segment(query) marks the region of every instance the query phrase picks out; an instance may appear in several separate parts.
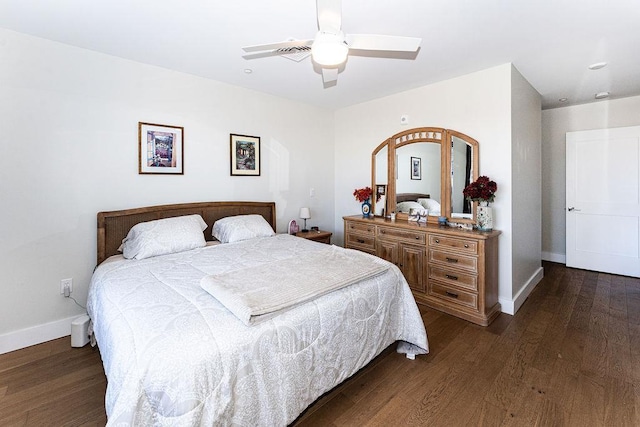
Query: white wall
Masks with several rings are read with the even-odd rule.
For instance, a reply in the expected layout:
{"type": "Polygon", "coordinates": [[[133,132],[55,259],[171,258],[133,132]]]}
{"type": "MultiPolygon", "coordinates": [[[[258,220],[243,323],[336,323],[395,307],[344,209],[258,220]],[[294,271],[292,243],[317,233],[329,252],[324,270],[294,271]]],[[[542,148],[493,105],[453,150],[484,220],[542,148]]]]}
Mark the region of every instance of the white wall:
{"type": "Polygon", "coordinates": [[[511,313],[515,313],[542,278],[543,273],[541,265],[541,152],[541,97],[514,67],[512,73],[512,92],[511,96],[512,108],[512,149],[511,153],[512,173],[511,187],[512,199],[512,243],[511,247],[513,268],[513,293],[511,301],[503,301],[503,309],[511,313]]]}
{"type": "Polygon", "coordinates": [[[408,127],[400,125],[400,116],[409,115],[409,127],[433,126],[458,130],[478,140],[480,145],[480,174],[488,175],[498,183],[499,187],[493,207],[496,215],[495,228],[504,232],[500,237],[499,273],[500,287],[499,292],[501,300],[511,301],[514,289],[520,289],[522,285],[513,285],[511,246],[512,233],[511,212],[512,201],[511,132],[511,83],[512,65],[506,64],[500,66],[338,110],[335,115],[335,186],[336,214],[335,218],[336,242],[343,243],[344,236],[342,216],[359,214],[359,204],[352,196],[353,190],[370,184],[370,163],[371,153],[383,140],[408,127]]]}
{"type": "Polygon", "coordinates": [[[289,219],[297,218],[300,206],[310,206],[313,217],[308,223],[332,231],[334,224],[334,183],[333,114],[328,111],[177,72],[170,71],[0,29],[0,117],[2,165],[0,169],[0,198],[2,205],[0,224],[0,293],[0,353],[69,333],[70,319],[84,311],[59,294],[60,279],[74,278],[74,297],[83,305],[86,300],[88,283],[96,261],[96,212],[157,204],[215,200],[277,201],[278,231],[284,232],[289,219]],[[184,176],[137,175],[137,125],[139,121],[184,126],[184,176]],[[258,177],[229,177],[230,132],[262,137],[262,175],[258,177]],[[315,198],[309,198],[310,188],[315,188],[315,198]]]}
{"type": "Polygon", "coordinates": [[[542,257],[547,260],[564,263],[566,252],[565,244],[566,240],[565,214],[566,204],[566,143],[565,138],[566,132],[640,125],[640,96],[626,98],[600,101],[588,104],[546,110],[542,112],[542,159],[542,257]]]}

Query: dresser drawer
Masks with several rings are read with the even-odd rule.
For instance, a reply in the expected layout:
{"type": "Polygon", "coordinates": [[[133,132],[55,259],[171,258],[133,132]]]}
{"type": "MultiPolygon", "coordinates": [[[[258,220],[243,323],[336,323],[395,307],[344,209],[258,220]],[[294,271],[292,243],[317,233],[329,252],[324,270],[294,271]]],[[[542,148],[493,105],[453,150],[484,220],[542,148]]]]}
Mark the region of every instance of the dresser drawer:
{"type": "Polygon", "coordinates": [[[477,273],[478,269],[478,257],[462,255],[457,253],[445,252],[437,250],[429,250],[429,263],[441,264],[466,270],[472,273],[477,273]]]}
{"type": "Polygon", "coordinates": [[[471,291],[477,291],[478,287],[477,282],[477,276],[473,274],[467,274],[446,267],[442,267],[435,265],[429,265],[428,274],[429,279],[434,279],[438,281],[467,289],[471,291]]]}
{"type": "Polygon", "coordinates": [[[375,235],[375,228],[373,225],[365,224],[357,222],[346,222],[346,233],[348,234],[352,232],[365,235],[370,235],[372,239],[375,235]]]}
{"type": "Polygon", "coordinates": [[[428,291],[429,295],[457,304],[477,310],[478,308],[478,299],[476,294],[449,287],[443,284],[429,280],[428,291]]]}
{"type": "Polygon", "coordinates": [[[477,254],[478,248],[478,242],[474,240],[430,234],[429,237],[429,246],[432,248],[440,248],[454,250],[457,252],[469,254],[477,254]]]}
{"type": "Polygon", "coordinates": [[[375,237],[372,233],[371,235],[355,233],[348,232],[345,238],[345,247],[350,248],[362,250],[368,252],[375,254],[375,237]]]}
{"type": "Polygon", "coordinates": [[[378,227],[378,234],[377,232],[379,238],[386,238],[419,244],[426,244],[426,234],[423,232],[418,232],[396,228],[382,227],[378,227]]]}

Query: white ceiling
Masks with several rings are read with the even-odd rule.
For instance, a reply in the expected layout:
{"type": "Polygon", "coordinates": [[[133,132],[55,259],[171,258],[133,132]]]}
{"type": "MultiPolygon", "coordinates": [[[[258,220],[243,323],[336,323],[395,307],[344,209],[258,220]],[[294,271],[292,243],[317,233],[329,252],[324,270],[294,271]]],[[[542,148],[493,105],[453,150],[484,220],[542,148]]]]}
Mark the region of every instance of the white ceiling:
{"type": "Polygon", "coordinates": [[[315,0],[49,0],[0,0],[0,27],[120,57],[184,72],[331,109],[335,109],[506,63],[511,62],[542,96],[543,108],[594,102],[596,92],[609,91],[612,98],[640,95],[640,0],[343,0],[342,30],[346,33],[368,33],[420,37],[424,40],[415,59],[397,59],[350,56],[334,87],[324,88],[321,76],[309,57],[299,63],[280,57],[269,57],[249,60],[242,58],[242,46],[281,41],[289,38],[312,39],[317,31],[315,0]],[[586,67],[602,60],[609,64],[603,69],[591,71],[586,67]]]}

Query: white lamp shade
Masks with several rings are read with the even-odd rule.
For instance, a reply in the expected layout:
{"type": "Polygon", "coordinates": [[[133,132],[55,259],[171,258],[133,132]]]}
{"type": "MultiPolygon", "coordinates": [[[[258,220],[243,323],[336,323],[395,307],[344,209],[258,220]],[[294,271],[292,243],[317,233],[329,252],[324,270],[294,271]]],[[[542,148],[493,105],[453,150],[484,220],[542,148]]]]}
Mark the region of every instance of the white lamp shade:
{"type": "Polygon", "coordinates": [[[299,217],[302,219],[307,219],[311,218],[310,213],[310,209],[306,207],[301,207],[300,210],[299,217]]]}

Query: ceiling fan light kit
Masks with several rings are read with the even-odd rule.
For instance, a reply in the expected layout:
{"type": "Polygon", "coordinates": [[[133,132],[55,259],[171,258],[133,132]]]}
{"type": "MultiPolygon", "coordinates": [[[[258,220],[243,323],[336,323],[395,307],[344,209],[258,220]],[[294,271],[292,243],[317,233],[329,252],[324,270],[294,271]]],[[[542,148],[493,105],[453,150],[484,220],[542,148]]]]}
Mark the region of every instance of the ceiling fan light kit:
{"type": "Polygon", "coordinates": [[[324,32],[319,32],[316,37],[311,48],[313,61],[322,66],[338,66],[346,61],[349,49],[344,40],[344,35],[341,31],[339,34],[332,34],[324,32]]]}

